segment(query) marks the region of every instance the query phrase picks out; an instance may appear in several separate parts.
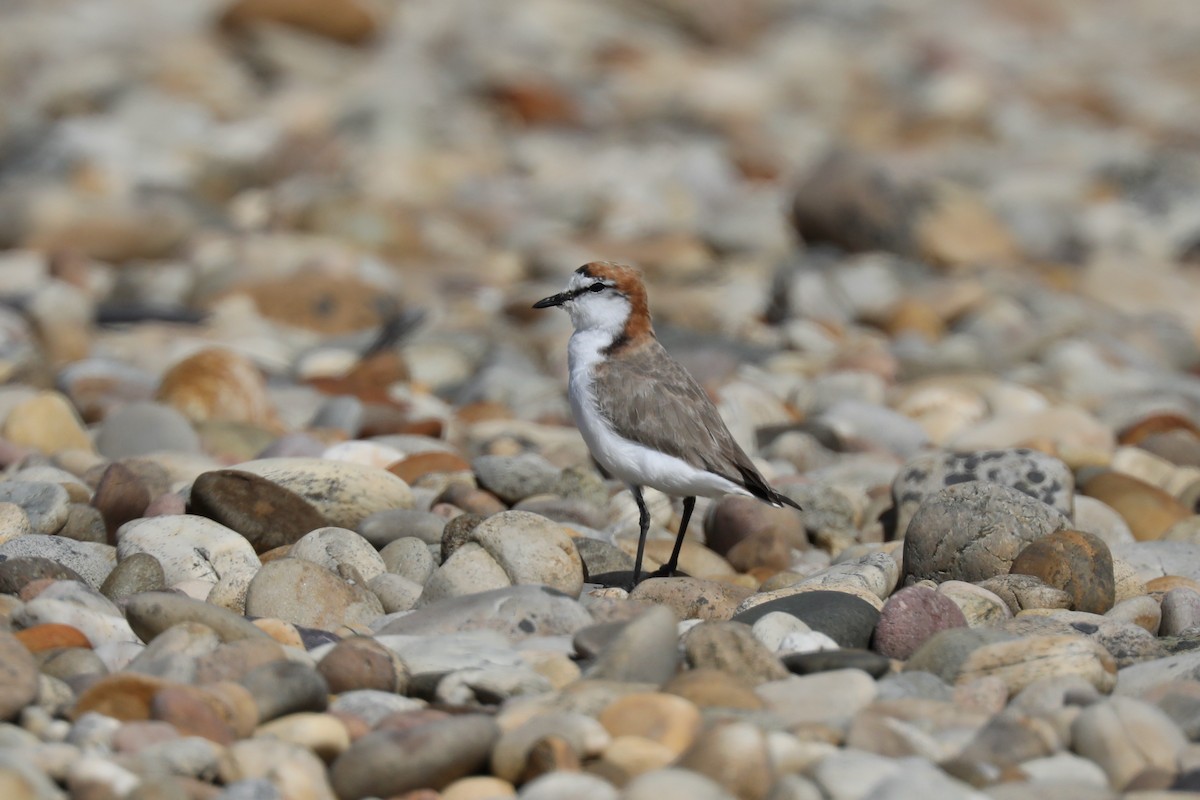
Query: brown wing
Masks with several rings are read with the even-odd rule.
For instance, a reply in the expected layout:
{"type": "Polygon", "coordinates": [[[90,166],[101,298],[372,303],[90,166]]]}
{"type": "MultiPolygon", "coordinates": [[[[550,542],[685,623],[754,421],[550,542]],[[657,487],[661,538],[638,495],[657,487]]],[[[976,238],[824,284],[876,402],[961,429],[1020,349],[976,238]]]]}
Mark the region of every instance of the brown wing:
{"type": "Polygon", "coordinates": [[[683,460],[696,467],[719,475],[739,484],[753,484],[762,482],[750,460],[733,438],[714,405],[698,382],[677,362],[673,359],[655,338],[635,347],[622,350],[619,357],[597,365],[593,372],[594,393],[599,411],[620,435],[683,460]]]}

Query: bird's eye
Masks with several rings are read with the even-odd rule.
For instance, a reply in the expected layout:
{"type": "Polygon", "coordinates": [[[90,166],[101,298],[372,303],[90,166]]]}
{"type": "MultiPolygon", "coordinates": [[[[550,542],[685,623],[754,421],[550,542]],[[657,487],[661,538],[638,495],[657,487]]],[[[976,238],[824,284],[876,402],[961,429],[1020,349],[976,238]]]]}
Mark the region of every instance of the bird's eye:
{"type": "Polygon", "coordinates": [[[600,282],[596,282],[589,287],[589,291],[596,293],[603,291],[606,288],[604,284],[600,282]]]}

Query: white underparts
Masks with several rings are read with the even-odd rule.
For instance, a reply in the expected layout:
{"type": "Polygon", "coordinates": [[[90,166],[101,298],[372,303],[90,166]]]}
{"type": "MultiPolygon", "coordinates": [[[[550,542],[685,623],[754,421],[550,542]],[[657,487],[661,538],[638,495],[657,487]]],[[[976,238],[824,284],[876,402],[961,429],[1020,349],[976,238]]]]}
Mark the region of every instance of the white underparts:
{"type": "Polygon", "coordinates": [[[670,495],[716,497],[725,494],[751,495],[744,488],[721,476],[695,467],[682,460],[621,437],[598,411],[593,395],[592,372],[594,366],[606,358],[604,351],[624,328],[624,319],[615,330],[609,326],[599,326],[588,329],[577,329],[569,342],[569,394],[576,423],[594,458],[612,476],[630,485],[652,487],[670,495]]]}

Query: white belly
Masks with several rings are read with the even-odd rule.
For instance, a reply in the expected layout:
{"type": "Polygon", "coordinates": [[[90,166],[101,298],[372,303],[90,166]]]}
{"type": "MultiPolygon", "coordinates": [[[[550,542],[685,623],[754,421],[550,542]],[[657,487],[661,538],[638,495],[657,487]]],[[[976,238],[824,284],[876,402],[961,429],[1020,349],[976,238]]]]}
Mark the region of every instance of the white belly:
{"type": "Polygon", "coordinates": [[[751,494],[740,486],[725,478],[694,467],[681,459],[644,446],[618,435],[598,411],[594,400],[591,377],[592,366],[602,357],[599,350],[608,343],[591,341],[596,337],[575,333],[570,342],[570,398],[575,421],[593,457],[612,476],[630,485],[652,487],[670,495],[715,497],[730,493],[744,495],[751,494]]]}

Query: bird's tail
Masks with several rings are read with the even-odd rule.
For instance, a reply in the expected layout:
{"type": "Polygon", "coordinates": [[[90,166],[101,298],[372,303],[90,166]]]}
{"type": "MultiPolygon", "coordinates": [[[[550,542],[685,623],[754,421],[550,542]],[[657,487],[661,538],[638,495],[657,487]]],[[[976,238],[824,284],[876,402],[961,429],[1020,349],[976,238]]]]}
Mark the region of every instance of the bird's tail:
{"type": "Polygon", "coordinates": [[[742,475],[744,488],[757,498],[775,507],[789,506],[798,510],[804,510],[798,503],[769,485],[756,470],[743,467],[739,469],[742,475]]]}

